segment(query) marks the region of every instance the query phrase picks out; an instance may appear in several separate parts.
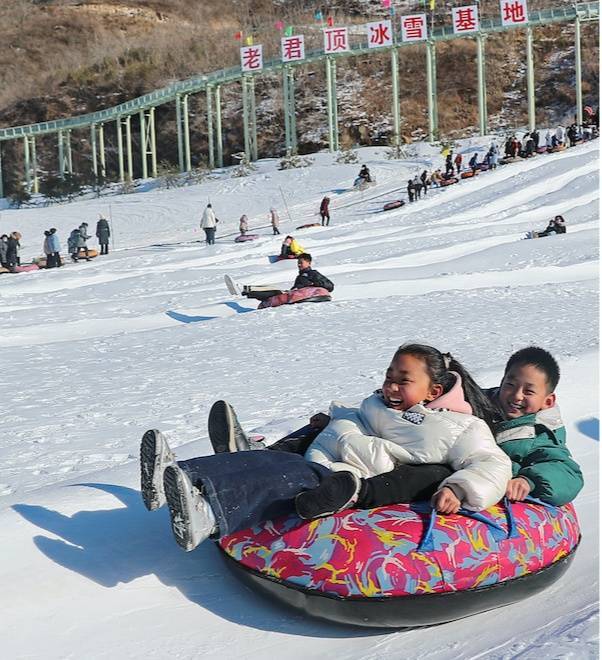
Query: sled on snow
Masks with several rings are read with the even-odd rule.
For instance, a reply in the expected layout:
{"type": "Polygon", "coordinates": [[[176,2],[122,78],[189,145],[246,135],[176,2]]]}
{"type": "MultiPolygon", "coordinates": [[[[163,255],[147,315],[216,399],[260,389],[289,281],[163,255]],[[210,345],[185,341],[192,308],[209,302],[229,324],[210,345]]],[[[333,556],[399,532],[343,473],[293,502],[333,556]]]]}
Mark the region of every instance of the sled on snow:
{"type": "Polygon", "coordinates": [[[444,178],[441,180],[439,186],[443,187],[457,183],[458,183],[459,179],[456,177],[451,177],[446,179],[444,178]]]}
{"type": "Polygon", "coordinates": [[[316,222],[314,223],[309,223],[301,225],[297,227],[296,226],[296,230],[307,229],[309,228],[320,227],[322,226],[321,223],[316,222]]]}
{"type": "Polygon", "coordinates": [[[331,294],[327,289],[320,287],[304,287],[304,288],[287,291],[280,293],[260,302],[258,309],[261,309],[299,303],[322,302],[331,300],[331,294]]]}
{"type": "Polygon", "coordinates": [[[292,260],[297,259],[297,256],[293,255],[284,256],[280,255],[270,255],[269,254],[268,259],[270,263],[274,263],[285,260],[292,260]]]}
{"type": "Polygon", "coordinates": [[[243,235],[241,234],[234,239],[234,242],[240,243],[243,242],[251,241],[255,240],[259,238],[259,235],[255,234],[245,234],[243,235]]]}
{"type": "Polygon", "coordinates": [[[277,519],[222,537],[217,544],[228,564],[243,580],[272,599],[324,620],[360,626],[398,628],[440,624],[517,602],[541,591],[560,579],[572,562],[581,539],[578,520],[572,504],[554,507],[529,497],[523,502],[504,501],[481,512],[462,510],[457,514],[440,515],[426,502],[383,506],[368,510],[349,509],[308,522],[294,515],[277,519]]]}
{"type": "Polygon", "coordinates": [[[404,200],[395,200],[390,202],[389,202],[384,205],[382,210],[385,211],[391,210],[402,207],[406,204],[404,200]]]}

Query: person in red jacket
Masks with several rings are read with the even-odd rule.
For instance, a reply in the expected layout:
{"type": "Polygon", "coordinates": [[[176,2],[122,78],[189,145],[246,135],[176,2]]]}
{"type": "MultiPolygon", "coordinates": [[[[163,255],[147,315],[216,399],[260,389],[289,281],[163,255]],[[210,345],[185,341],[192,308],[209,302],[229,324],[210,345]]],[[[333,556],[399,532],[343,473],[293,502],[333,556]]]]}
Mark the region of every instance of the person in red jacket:
{"type": "Polygon", "coordinates": [[[462,165],[462,156],[459,152],[455,157],[454,162],[457,170],[457,174],[460,174],[461,169],[462,165]]]}
{"type": "Polygon", "coordinates": [[[330,201],[330,197],[324,197],[321,203],[319,213],[321,217],[321,222],[322,226],[328,226],[330,221],[329,207],[330,201]]]}

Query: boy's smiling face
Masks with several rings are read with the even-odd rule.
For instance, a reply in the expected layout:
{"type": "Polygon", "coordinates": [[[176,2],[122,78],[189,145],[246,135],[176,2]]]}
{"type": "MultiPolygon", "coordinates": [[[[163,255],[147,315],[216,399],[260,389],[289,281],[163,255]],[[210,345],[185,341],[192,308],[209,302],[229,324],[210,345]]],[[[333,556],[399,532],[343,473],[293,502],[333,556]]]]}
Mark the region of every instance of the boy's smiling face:
{"type": "Polygon", "coordinates": [[[548,391],[548,384],[545,372],[535,366],[527,364],[521,365],[517,364],[510,368],[504,377],[501,383],[498,398],[506,419],[514,419],[526,415],[538,412],[541,410],[553,407],[555,403],[555,394],[548,391]]]}

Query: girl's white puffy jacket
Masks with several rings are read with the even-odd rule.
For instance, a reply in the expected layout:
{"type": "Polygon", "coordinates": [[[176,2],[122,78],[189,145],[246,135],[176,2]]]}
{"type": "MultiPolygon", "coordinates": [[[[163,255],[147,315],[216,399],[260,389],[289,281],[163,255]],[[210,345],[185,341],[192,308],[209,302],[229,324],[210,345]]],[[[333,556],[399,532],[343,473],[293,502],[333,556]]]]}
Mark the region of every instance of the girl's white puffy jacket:
{"type": "Polygon", "coordinates": [[[505,494],[507,483],[512,476],[510,459],[496,444],[490,429],[483,420],[472,415],[429,407],[418,404],[405,411],[397,411],[387,407],[379,394],[373,394],[362,402],[359,409],[332,402],[330,410],[331,422],[316,438],[305,454],[306,459],[323,465],[335,471],[350,471],[365,478],[391,471],[398,463],[411,464],[442,463],[450,465],[456,472],[442,482],[441,487],[450,486],[465,508],[479,511],[498,502],[505,494]]]}

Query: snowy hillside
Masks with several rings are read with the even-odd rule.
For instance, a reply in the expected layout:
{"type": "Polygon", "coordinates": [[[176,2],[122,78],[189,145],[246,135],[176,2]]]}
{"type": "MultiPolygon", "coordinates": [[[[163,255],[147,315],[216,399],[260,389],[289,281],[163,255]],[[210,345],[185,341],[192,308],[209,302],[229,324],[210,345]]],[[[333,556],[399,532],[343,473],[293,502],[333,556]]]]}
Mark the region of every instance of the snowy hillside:
{"type": "MultiPolygon", "coordinates": [[[[0,441],[1,657],[10,658],[281,658],[598,658],[598,308],[598,141],[557,154],[540,156],[428,194],[427,198],[398,210],[380,213],[384,203],[405,195],[405,182],[417,172],[443,164],[439,153],[426,145],[414,161],[385,161],[383,149],[365,148],[359,154],[378,181],[363,193],[349,190],[359,165],[334,165],[330,154],[318,154],[313,167],[280,172],[275,161],[261,161],[257,172],[246,178],[231,178],[226,170],[200,186],[168,191],[160,190],[44,208],[1,212],[0,233],[18,230],[23,234],[22,261],[40,254],[44,228],[57,227],[64,248],[69,231],[85,219],[93,230],[99,211],[112,217],[115,244],[109,256],[48,271],[0,276],[0,352],[4,375],[0,389],[4,408],[0,441]],[[210,453],[206,419],[212,401],[224,397],[234,405],[244,426],[274,440],[338,398],[353,404],[378,387],[395,347],[408,339],[430,343],[462,360],[483,386],[495,385],[512,350],[534,343],[554,352],[563,371],[558,393],[571,451],[583,468],[586,484],[576,503],[584,537],[570,572],[544,593],[513,606],[433,628],[391,632],[361,630],[310,620],[259,597],[230,574],[210,542],[185,555],[172,539],[166,510],[148,514],[140,499],[137,455],[140,436],[148,428],[162,428],[180,458],[210,453]],[[269,206],[279,209],[282,234],[292,233],[314,257],[314,266],[335,282],[334,302],[255,311],[256,303],[228,295],[223,278],[226,272],[243,283],[291,285],[296,271],[295,262],[268,263],[284,236],[272,236],[268,221],[269,206]],[[205,246],[197,224],[208,199],[220,220],[216,246],[205,246]],[[553,215],[564,214],[569,233],[538,240],[520,240],[529,229],[542,229],[553,215]],[[315,221],[322,196],[331,196],[332,225],[295,231],[295,227],[315,221]],[[260,239],[246,244],[233,243],[242,212],[260,239]]],[[[468,158],[488,142],[474,139],[462,145],[468,158]]]]}

